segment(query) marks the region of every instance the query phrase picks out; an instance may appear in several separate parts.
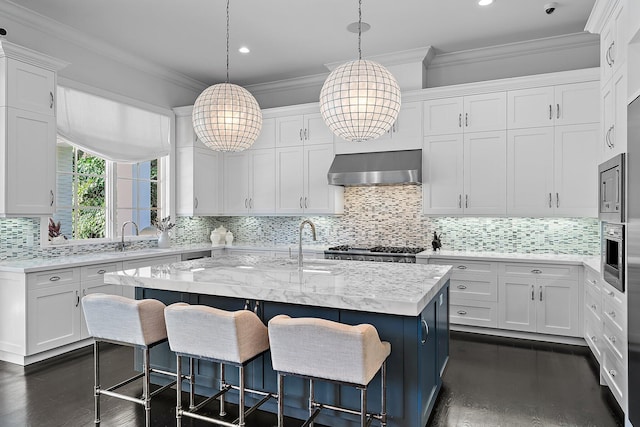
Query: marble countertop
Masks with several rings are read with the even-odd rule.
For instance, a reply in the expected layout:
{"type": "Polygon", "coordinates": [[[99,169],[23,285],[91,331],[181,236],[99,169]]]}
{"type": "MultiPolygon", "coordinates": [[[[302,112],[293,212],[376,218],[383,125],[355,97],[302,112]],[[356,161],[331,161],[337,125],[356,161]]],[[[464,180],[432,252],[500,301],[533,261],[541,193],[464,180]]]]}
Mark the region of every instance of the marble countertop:
{"type": "Polygon", "coordinates": [[[440,250],[436,252],[429,250],[418,253],[417,258],[425,259],[434,258],[450,258],[471,260],[478,259],[506,262],[531,262],[553,264],[569,264],[584,265],[588,266],[599,273],[601,269],[599,256],[588,256],[560,254],[510,253],[488,252],[472,252],[462,251],[440,250]]]}
{"type": "Polygon", "coordinates": [[[217,257],[105,274],[105,283],[247,299],[381,313],[408,316],[418,316],[450,277],[451,266],[444,266],[416,264],[378,263],[319,259],[306,261],[304,269],[300,271],[297,266],[297,260],[281,257],[268,257],[249,255],[224,255],[217,257]]]}
{"type": "Polygon", "coordinates": [[[224,245],[214,246],[210,244],[190,244],[188,245],[178,245],[167,248],[153,248],[134,250],[130,250],[122,252],[111,251],[107,252],[99,252],[69,256],[50,258],[40,258],[4,261],[0,262],[0,272],[12,272],[27,273],[43,271],[54,269],[67,268],[82,266],[106,262],[121,261],[146,258],[167,255],[176,255],[184,253],[195,252],[225,247],[224,245]]]}

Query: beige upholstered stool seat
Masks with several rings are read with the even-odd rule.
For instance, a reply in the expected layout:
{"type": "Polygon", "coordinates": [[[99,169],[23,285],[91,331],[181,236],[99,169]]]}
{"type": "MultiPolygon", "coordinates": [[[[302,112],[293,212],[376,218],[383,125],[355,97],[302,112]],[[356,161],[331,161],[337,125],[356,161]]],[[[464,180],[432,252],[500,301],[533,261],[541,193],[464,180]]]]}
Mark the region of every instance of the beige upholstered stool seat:
{"type": "Polygon", "coordinates": [[[153,396],[174,385],[176,380],[152,392],[150,390],[150,372],[171,376],[175,380],[176,374],[150,368],[150,348],[167,340],[167,334],[164,319],[164,313],[165,305],[161,302],[153,299],[135,300],[120,296],[96,293],[85,296],[82,300],[82,305],[89,333],[94,339],[94,364],[95,386],[94,390],[95,408],[95,424],[100,425],[100,396],[105,395],[130,401],[143,405],[145,409],[145,426],[150,427],[150,401],[153,396]],[[100,342],[105,342],[136,347],[141,349],[143,353],[143,365],[142,372],[116,385],[103,389],[100,383],[100,357],[99,346],[100,342]],[[115,391],[121,387],[143,377],[143,398],[132,397],[115,391]]]}
{"type": "Polygon", "coordinates": [[[372,418],[380,421],[382,425],[386,425],[386,361],[392,349],[388,342],[382,342],[375,327],[368,324],[352,326],[317,318],[291,318],[285,315],[280,315],[271,319],[268,324],[273,369],[278,372],[278,387],[279,403],[278,426],[282,427],[283,417],[283,382],[282,375],[297,375],[310,379],[310,421],[317,416],[322,408],[327,408],[350,413],[354,412],[331,405],[319,403],[314,400],[313,383],[315,379],[327,380],[357,386],[361,391],[361,425],[366,425],[372,418]],[[381,414],[366,414],[366,388],[379,370],[382,370],[382,407],[381,414]]]}
{"type": "MultiPolygon", "coordinates": [[[[182,410],[181,395],[181,382],[177,383],[176,392],[177,401],[176,412],[177,425],[181,426],[181,417],[185,416],[220,425],[245,425],[245,417],[275,395],[271,393],[245,388],[244,383],[244,369],[246,365],[269,349],[268,329],[253,311],[243,310],[231,312],[207,306],[176,303],[167,307],[164,312],[170,348],[177,354],[178,375],[180,373],[182,356],[190,357],[191,362],[194,358],[209,360],[220,363],[220,376],[221,380],[219,392],[187,410],[182,410]],[[213,399],[220,399],[220,416],[226,415],[224,407],[225,393],[232,389],[239,390],[239,417],[233,423],[197,414],[200,409],[213,399]],[[226,384],[224,373],[224,364],[237,366],[239,370],[239,385],[226,384]],[[252,407],[245,411],[245,391],[264,397],[252,407]]],[[[192,380],[191,385],[192,392],[195,385],[192,380]]]]}

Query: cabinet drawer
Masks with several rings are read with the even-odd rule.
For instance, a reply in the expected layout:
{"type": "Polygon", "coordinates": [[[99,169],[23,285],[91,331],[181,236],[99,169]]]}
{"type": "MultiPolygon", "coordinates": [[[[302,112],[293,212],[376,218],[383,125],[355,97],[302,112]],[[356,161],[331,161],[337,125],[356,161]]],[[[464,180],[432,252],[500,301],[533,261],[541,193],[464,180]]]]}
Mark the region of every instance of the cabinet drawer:
{"type": "Polygon", "coordinates": [[[601,368],[602,368],[601,373],[610,389],[619,403],[623,408],[627,390],[626,379],[626,370],[609,348],[605,346],[603,353],[603,360],[601,368]]]}
{"type": "Polygon", "coordinates": [[[603,289],[602,296],[603,294],[603,308],[606,307],[613,310],[618,314],[626,315],[626,301],[623,300],[623,295],[619,291],[615,290],[607,284],[604,284],[602,289],[603,289]]]}
{"type": "Polygon", "coordinates": [[[612,328],[616,328],[619,333],[626,333],[626,312],[610,300],[605,297],[605,299],[603,302],[603,314],[602,314],[605,325],[610,324],[612,328]]]}
{"type": "Polygon", "coordinates": [[[28,274],[27,283],[30,288],[34,287],[53,286],[61,285],[78,281],[79,281],[79,269],[62,269],[58,270],[55,270],[44,272],[28,274]]]}
{"type": "Polygon", "coordinates": [[[467,301],[456,299],[452,294],[450,304],[450,322],[456,324],[497,328],[497,302],[488,302],[467,301]]]}
{"type": "Polygon", "coordinates": [[[116,262],[115,263],[103,264],[82,267],[81,272],[81,281],[90,280],[102,279],[103,275],[108,272],[114,272],[119,270],[122,265],[116,262]]]}
{"type": "Polygon", "coordinates": [[[602,294],[595,294],[596,291],[588,287],[585,287],[584,299],[585,309],[585,316],[587,312],[591,313],[601,322],[602,310],[602,294]]]}
{"type": "Polygon", "coordinates": [[[600,278],[598,274],[589,268],[585,268],[585,288],[589,288],[598,293],[602,293],[603,286],[600,278]]]}
{"type": "Polygon", "coordinates": [[[501,274],[513,276],[521,276],[551,278],[560,278],[567,279],[578,278],[580,266],[574,265],[559,265],[537,264],[503,263],[501,274]]]}
{"type": "Polygon", "coordinates": [[[598,320],[585,313],[584,334],[584,338],[598,362],[602,363],[603,339],[603,327],[602,323],[598,320]]]}
{"type": "Polygon", "coordinates": [[[485,280],[481,279],[463,279],[459,278],[455,279],[452,278],[450,284],[450,293],[451,297],[460,300],[493,301],[497,301],[497,278],[490,278],[485,280]]]}
{"type": "Polygon", "coordinates": [[[627,354],[626,335],[617,330],[617,328],[613,327],[605,321],[603,329],[603,340],[606,345],[609,349],[618,359],[623,365],[627,358],[627,354]]]}
{"type": "Polygon", "coordinates": [[[452,278],[457,277],[457,274],[482,273],[496,275],[498,270],[498,263],[494,262],[474,261],[447,259],[434,259],[429,263],[441,265],[453,265],[452,278]]]}

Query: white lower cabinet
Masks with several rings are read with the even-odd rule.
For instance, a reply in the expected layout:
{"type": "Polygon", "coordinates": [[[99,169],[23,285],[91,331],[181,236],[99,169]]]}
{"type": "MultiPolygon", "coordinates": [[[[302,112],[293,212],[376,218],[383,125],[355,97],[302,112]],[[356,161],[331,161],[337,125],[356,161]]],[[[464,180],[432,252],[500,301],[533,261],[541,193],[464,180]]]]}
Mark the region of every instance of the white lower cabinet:
{"type": "Polygon", "coordinates": [[[602,285],[603,295],[602,316],[603,326],[601,376],[609,387],[622,409],[626,407],[627,389],[627,366],[628,362],[627,329],[627,308],[626,294],[620,292],[603,281],[602,285]]]}
{"type": "Polygon", "coordinates": [[[500,306],[498,327],[505,329],[575,337],[582,336],[582,328],[580,310],[582,298],[579,283],[579,270],[577,266],[566,266],[535,264],[510,264],[506,263],[501,265],[500,277],[498,286],[500,306]]]}
{"type": "Polygon", "coordinates": [[[602,314],[603,292],[603,285],[598,273],[589,268],[585,268],[584,293],[584,303],[583,307],[584,325],[584,338],[599,363],[602,362],[604,327],[602,314]]]}
{"type": "MultiPolygon", "coordinates": [[[[118,285],[104,283],[104,275],[105,273],[118,271],[121,267],[121,263],[116,262],[112,263],[81,267],[80,269],[81,287],[82,288],[81,295],[83,297],[90,294],[99,293],[114,295],[122,295],[122,287],[118,285]]],[[[90,336],[87,328],[83,310],[80,310],[81,322],[81,339],[87,338],[90,336]]],[[[82,305],[82,300],[80,300],[80,309],[82,305]]]]}

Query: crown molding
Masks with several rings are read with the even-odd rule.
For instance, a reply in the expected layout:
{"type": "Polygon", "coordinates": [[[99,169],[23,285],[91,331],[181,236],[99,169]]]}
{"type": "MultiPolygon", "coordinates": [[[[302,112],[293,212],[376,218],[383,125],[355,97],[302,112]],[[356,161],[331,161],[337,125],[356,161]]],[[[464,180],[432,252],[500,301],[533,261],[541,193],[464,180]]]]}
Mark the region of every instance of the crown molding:
{"type": "MultiPolygon", "coordinates": [[[[366,59],[374,61],[386,66],[391,66],[417,62],[422,63],[428,56],[432,56],[434,51],[432,46],[423,47],[407,50],[384,54],[369,56],[366,59]]],[[[326,68],[333,72],[335,68],[350,60],[341,61],[324,64],[326,68]]]]}
{"type": "Polygon", "coordinates": [[[61,39],[78,46],[147,74],[192,91],[199,92],[205,89],[208,85],[178,72],[158,66],[157,64],[121,50],[108,43],[94,37],[89,36],[71,27],[28,9],[9,0],[0,0],[0,13],[4,15],[9,19],[18,23],[61,39]]]}
{"type": "Polygon", "coordinates": [[[321,87],[326,79],[329,73],[321,73],[323,74],[318,74],[269,82],[242,86],[253,94],[265,94],[287,90],[291,90],[302,89],[312,87],[321,87]]]}
{"type": "Polygon", "coordinates": [[[5,57],[14,59],[40,67],[54,71],[57,71],[69,65],[69,63],[67,62],[41,53],[15,44],[8,41],[2,37],[0,37],[0,57],[5,57]]]}
{"type": "Polygon", "coordinates": [[[501,59],[516,58],[521,56],[569,49],[581,47],[595,46],[599,45],[599,38],[586,32],[572,34],[539,39],[488,47],[436,55],[429,65],[429,69],[458,65],[463,65],[481,62],[491,61],[501,59]]]}
{"type": "Polygon", "coordinates": [[[611,14],[614,8],[617,6],[618,2],[617,0],[597,0],[593,8],[585,26],[585,30],[591,33],[595,33],[599,34],[601,33],[606,21],[611,14]]]}

